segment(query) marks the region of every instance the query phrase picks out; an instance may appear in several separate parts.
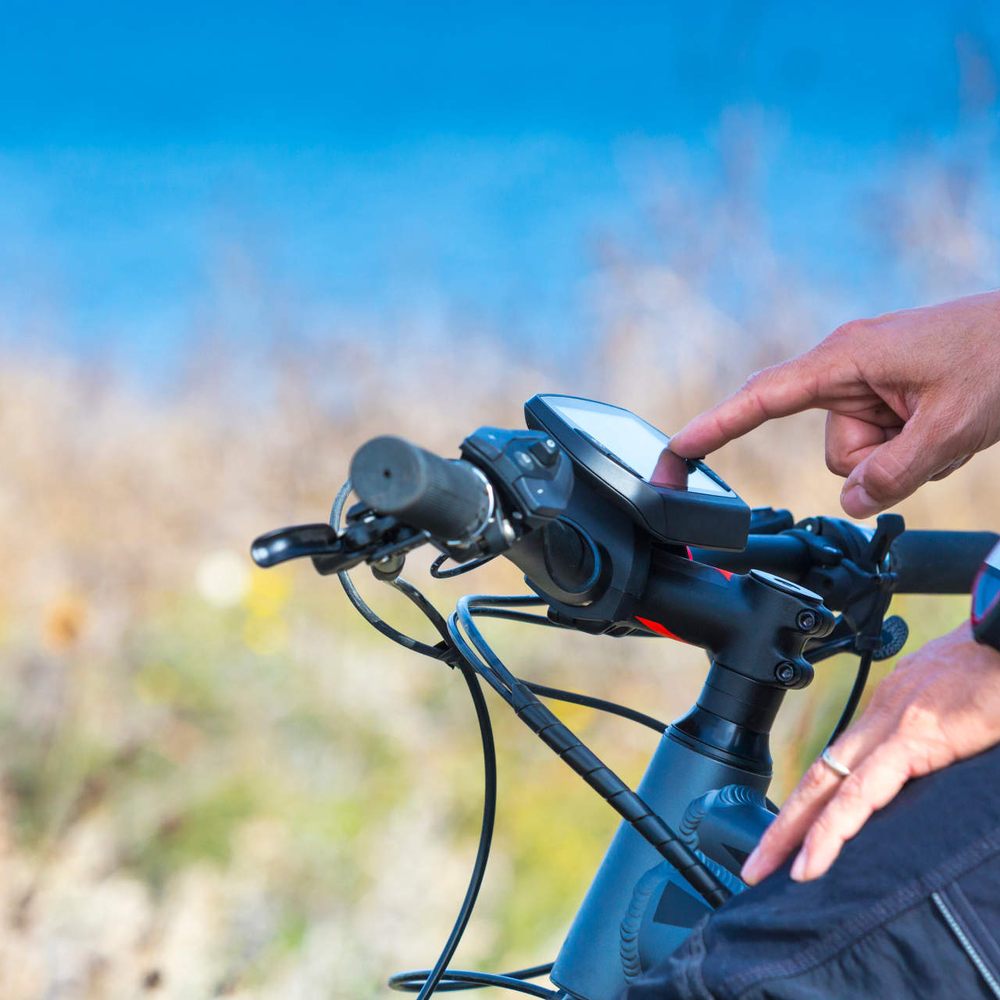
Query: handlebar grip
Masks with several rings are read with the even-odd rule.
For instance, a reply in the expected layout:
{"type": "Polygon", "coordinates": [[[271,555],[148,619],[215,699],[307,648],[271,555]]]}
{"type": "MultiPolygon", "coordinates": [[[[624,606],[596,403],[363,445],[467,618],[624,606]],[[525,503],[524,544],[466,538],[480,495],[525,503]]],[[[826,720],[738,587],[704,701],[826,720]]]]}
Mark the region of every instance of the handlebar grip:
{"type": "Polygon", "coordinates": [[[896,593],[951,594],[968,593],[983,561],[998,539],[998,534],[989,532],[935,531],[931,530],[907,530],[892,544],[890,567],[897,577],[896,593]]]}
{"type": "Polygon", "coordinates": [[[467,462],[447,460],[398,437],[380,436],[369,441],[358,450],[352,459],[350,473],[353,486],[362,503],[381,513],[391,514],[413,527],[427,531],[437,539],[465,541],[472,532],[486,520],[489,511],[490,495],[482,474],[467,462]]]}

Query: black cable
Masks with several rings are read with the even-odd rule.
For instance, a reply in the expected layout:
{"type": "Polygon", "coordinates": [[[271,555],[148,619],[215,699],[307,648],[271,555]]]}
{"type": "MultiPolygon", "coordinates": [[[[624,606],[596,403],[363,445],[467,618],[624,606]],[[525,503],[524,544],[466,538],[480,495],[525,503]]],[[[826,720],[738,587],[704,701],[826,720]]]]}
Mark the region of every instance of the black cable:
{"type": "Polygon", "coordinates": [[[360,595],[346,571],[336,574],[348,598],[357,611],[377,630],[386,637],[412,651],[439,660],[448,660],[447,651],[427,644],[404,634],[391,626],[375,613],[360,595]]]}
{"type": "MultiPolygon", "coordinates": [[[[336,574],[348,598],[354,607],[370,625],[386,637],[412,651],[439,660],[448,660],[448,651],[427,644],[405,634],[391,626],[372,610],[359,593],[347,571],[336,574]]],[[[415,588],[405,582],[396,580],[402,585],[397,588],[421,608],[437,628],[439,619],[444,625],[444,619],[415,588]]],[[[348,478],[338,492],[331,509],[330,526],[339,533],[343,508],[352,488],[351,480],[348,478]]]]}
{"type": "Polygon", "coordinates": [[[536,615],[499,608],[482,607],[474,609],[473,614],[478,617],[489,617],[514,621],[529,624],[534,624],[556,628],[565,629],[565,626],[541,615],[536,615]]]}
{"type": "Polygon", "coordinates": [[[332,506],[329,524],[339,535],[343,508],[347,498],[350,494],[352,490],[352,483],[349,477],[341,487],[336,495],[332,506]]]}
{"type": "MultiPolygon", "coordinates": [[[[646,726],[662,734],[667,728],[666,724],[648,715],[610,701],[522,680],[522,684],[535,694],[570,703],[578,704],[623,717],[646,726]]],[[[542,616],[527,614],[502,607],[470,606],[469,611],[470,616],[499,618],[533,624],[539,624],[559,628],[565,627],[542,616]]],[[[541,599],[533,598],[529,595],[518,595],[503,599],[511,603],[542,603],[541,599]]]]}
{"type": "Polygon", "coordinates": [[[493,602],[512,605],[530,603],[538,598],[493,598],[477,595],[462,598],[448,620],[449,635],[467,663],[498,692],[527,726],[640,834],[713,909],[720,906],[733,894],[711,870],[700,860],[659,815],[588,748],[521,682],[513,676],[492,650],[472,619],[471,608],[493,602]],[[469,636],[467,642],[459,627],[469,636]]]}
{"type": "MultiPolygon", "coordinates": [[[[453,612],[447,620],[449,635],[452,644],[464,661],[472,666],[476,671],[500,696],[510,706],[513,700],[512,687],[499,677],[491,667],[480,659],[476,651],[459,631],[457,617],[457,612],[453,612]]],[[[512,682],[516,683],[516,679],[512,678],[512,682]]]]}
{"type": "Polygon", "coordinates": [[[860,656],[858,668],[854,683],[840,718],[832,734],[827,742],[828,747],[849,727],[868,680],[874,652],[870,650],[864,650],[860,656]]]}
{"type": "MultiPolygon", "coordinates": [[[[529,614],[521,612],[508,610],[503,608],[477,607],[471,611],[474,617],[488,617],[509,620],[527,624],[546,626],[559,629],[569,629],[572,627],[552,620],[545,616],[529,614]]],[[[638,630],[631,634],[629,638],[658,638],[657,633],[638,630]]]]}
{"type": "Polygon", "coordinates": [[[508,977],[523,980],[531,979],[546,975],[552,971],[555,964],[551,962],[509,972],[502,974],[508,977]]]}
{"type": "Polygon", "coordinates": [[[404,595],[430,620],[445,642],[449,641],[446,621],[441,614],[425,596],[422,592],[401,577],[397,577],[396,579],[389,581],[389,585],[404,595]]]}
{"type": "Polygon", "coordinates": [[[497,782],[495,747],[488,708],[475,672],[468,664],[460,662],[458,666],[466,682],[475,707],[481,737],[484,767],[484,799],[481,828],[476,857],[466,894],[446,943],[437,961],[420,988],[417,1000],[425,1000],[434,992],[444,975],[464,932],[473,909],[483,880],[491,846],[496,812],[497,782]]]}
{"type": "MultiPolygon", "coordinates": [[[[504,682],[511,690],[519,682],[493,651],[474,622],[473,617],[481,610],[497,606],[504,608],[513,608],[536,605],[544,603],[543,599],[533,595],[468,595],[460,598],[456,606],[456,614],[458,620],[476,648],[477,653],[504,682]]],[[[454,637],[454,631],[448,630],[454,637]]]]}
{"type": "MultiPolygon", "coordinates": [[[[495,974],[464,970],[447,970],[436,989],[440,992],[467,990],[491,986],[552,1000],[563,995],[557,991],[525,981],[546,974],[552,970],[553,964],[549,964],[504,974],[495,974]]],[[[416,970],[397,974],[389,978],[388,985],[395,990],[405,992],[416,992],[428,974],[428,970],[416,970]]]]}
{"type": "MultiPolygon", "coordinates": [[[[465,896],[447,941],[433,969],[390,977],[390,987],[418,993],[417,1000],[425,1000],[436,991],[474,988],[478,985],[491,985],[515,989],[551,1000],[557,993],[539,986],[522,982],[521,978],[544,974],[552,966],[544,966],[513,973],[508,976],[470,973],[459,970],[448,971],[447,967],[463,935],[482,884],[491,846],[495,820],[497,791],[495,746],[488,709],[474,669],[467,661],[455,662],[461,671],[475,706],[482,744],[484,767],[484,798],[482,822],[476,857],[465,896]],[[470,977],[477,976],[481,980],[475,984],[470,977]]],[[[387,637],[413,650],[440,660],[453,661],[452,649],[431,647],[396,630],[376,614],[363,600],[346,571],[337,575],[351,603],[373,627],[387,637]]],[[[446,646],[451,646],[447,624],[441,614],[419,590],[400,577],[387,582],[416,605],[440,633],[446,646]]],[[[330,525],[338,531],[344,505],[352,487],[349,478],[338,492],[331,510],[330,525]]],[[[538,599],[524,601],[518,597],[517,603],[537,603],[538,599]]]]}
{"type": "Polygon", "coordinates": [[[447,570],[439,569],[450,557],[446,554],[442,554],[435,559],[430,568],[430,575],[436,579],[448,579],[462,575],[491,561],[497,557],[498,553],[494,553],[474,559],[447,570]]]}
{"type": "Polygon", "coordinates": [[[524,685],[535,694],[552,699],[585,706],[625,718],[645,726],[662,734],[667,730],[667,724],[638,711],[607,700],[554,688],[528,681],[521,680],[524,685]]]}

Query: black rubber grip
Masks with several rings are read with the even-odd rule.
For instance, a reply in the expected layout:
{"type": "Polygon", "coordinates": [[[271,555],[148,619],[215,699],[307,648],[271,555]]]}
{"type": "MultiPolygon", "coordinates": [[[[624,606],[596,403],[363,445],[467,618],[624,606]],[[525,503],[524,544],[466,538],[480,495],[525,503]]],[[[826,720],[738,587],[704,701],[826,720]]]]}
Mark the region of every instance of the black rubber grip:
{"type": "Polygon", "coordinates": [[[380,436],[369,441],[358,450],[352,460],[350,473],[354,489],[362,503],[381,513],[391,514],[407,524],[426,531],[440,541],[464,540],[484,522],[489,508],[489,494],[481,474],[467,462],[447,460],[395,436],[380,436]]]}
{"type": "Polygon", "coordinates": [[[998,535],[990,532],[935,531],[907,530],[892,544],[890,568],[898,577],[896,593],[955,594],[970,592],[975,577],[984,559],[998,539],[998,535]]]}

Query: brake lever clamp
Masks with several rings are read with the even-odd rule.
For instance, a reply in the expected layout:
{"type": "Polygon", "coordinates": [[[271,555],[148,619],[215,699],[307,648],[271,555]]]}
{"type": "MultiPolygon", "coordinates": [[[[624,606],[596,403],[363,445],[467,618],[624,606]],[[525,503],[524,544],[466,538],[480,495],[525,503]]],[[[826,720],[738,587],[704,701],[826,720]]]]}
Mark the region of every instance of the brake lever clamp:
{"type": "Polygon", "coordinates": [[[804,579],[805,585],[821,594],[828,607],[841,611],[840,619],[848,631],[811,651],[813,662],[849,648],[858,653],[869,651],[875,660],[896,654],[905,642],[908,631],[905,621],[897,616],[886,621],[885,617],[897,582],[897,576],[886,569],[888,555],[893,542],[905,531],[905,520],[898,514],[880,514],[873,534],[867,539],[856,526],[838,519],[818,517],[801,522],[791,534],[807,542],[815,564],[804,579]],[[888,637],[885,633],[890,622],[894,623],[888,637]],[[835,559],[828,553],[831,549],[838,554],[835,559]],[[846,640],[852,636],[853,640],[849,646],[846,640]]]}
{"type": "MultiPolygon", "coordinates": [[[[837,623],[833,631],[828,639],[806,649],[805,658],[813,665],[839,653],[858,653],[857,636],[844,620],[842,616],[838,616],[837,623]]],[[[893,615],[882,622],[879,645],[872,652],[872,660],[881,661],[896,655],[905,644],[909,635],[908,625],[901,616],[893,615]]]]}

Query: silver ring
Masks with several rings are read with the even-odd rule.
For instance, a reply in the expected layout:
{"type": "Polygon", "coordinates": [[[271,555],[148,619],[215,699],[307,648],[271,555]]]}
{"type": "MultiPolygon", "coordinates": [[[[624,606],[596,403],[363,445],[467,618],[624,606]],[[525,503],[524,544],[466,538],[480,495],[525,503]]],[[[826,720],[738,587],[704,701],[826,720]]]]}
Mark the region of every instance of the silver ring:
{"type": "Polygon", "coordinates": [[[470,464],[472,471],[477,474],[485,485],[488,499],[487,512],[481,523],[465,535],[465,539],[447,540],[443,543],[448,546],[463,547],[468,544],[485,530],[496,510],[496,496],[491,482],[479,468],[470,464]]]}
{"type": "Polygon", "coordinates": [[[850,769],[839,761],[834,758],[828,746],[823,751],[820,756],[821,760],[840,777],[845,778],[852,773],[850,769]]]}

